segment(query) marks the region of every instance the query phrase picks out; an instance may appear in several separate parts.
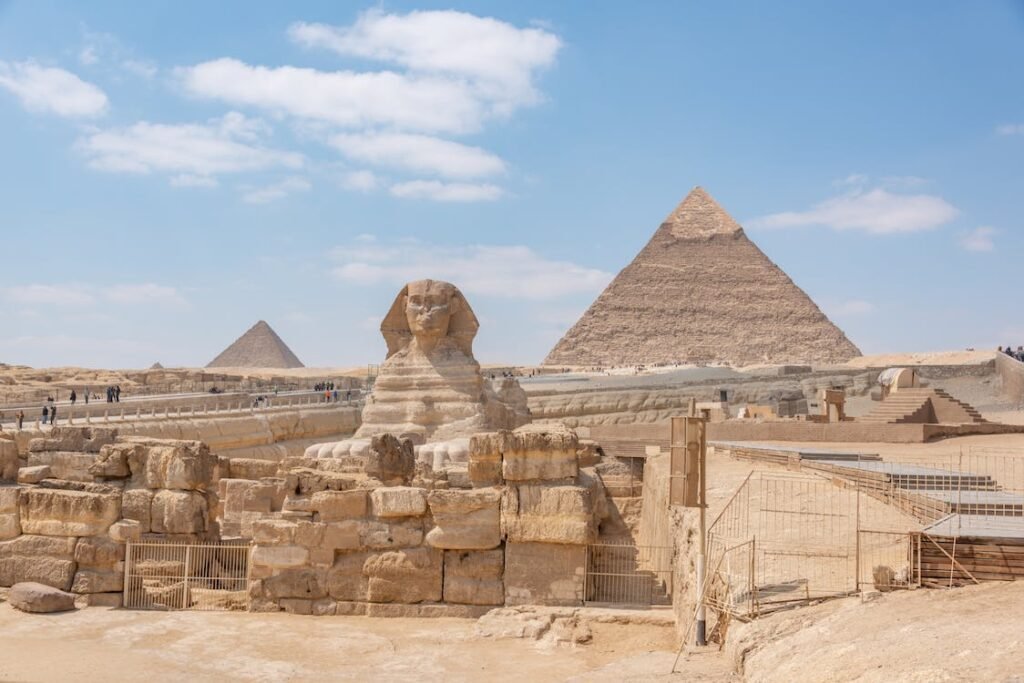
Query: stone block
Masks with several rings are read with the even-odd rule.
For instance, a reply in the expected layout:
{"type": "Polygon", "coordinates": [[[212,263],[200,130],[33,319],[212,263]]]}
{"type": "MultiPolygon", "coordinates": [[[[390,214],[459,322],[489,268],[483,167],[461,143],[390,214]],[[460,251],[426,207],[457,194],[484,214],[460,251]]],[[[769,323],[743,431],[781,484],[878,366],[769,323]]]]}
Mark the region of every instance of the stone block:
{"type": "Polygon", "coordinates": [[[9,541],[0,542],[0,558],[16,556],[44,556],[57,559],[73,560],[78,539],[71,537],[61,537],[25,534],[9,541]]]}
{"type": "Polygon", "coordinates": [[[104,536],[81,538],[75,546],[73,558],[81,567],[94,568],[112,568],[119,562],[124,560],[125,554],[125,546],[104,536]]]}
{"type": "Polygon", "coordinates": [[[246,512],[268,513],[279,507],[284,498],[283,486],[276,483],[265,482],[246,487],[242,493],[241,511],[246,512]]]}
{"type": "Polygon", "coordinates": [[[17,486],[0,486],[0,514],[7,513],[17,512],[19,502],[21,487],[17,486]]]}
{"type": "Polygon", "coordinates": [[[486,487],[502,484],[502,461],[501,450],[504,437],[499,433],[481,433],[471,436],[469,445],[468,476],[473,486],[486,487]]]}
{"type": "Polygon", "coordinates": [[[502,496],[501,522],[503,535],[510,541],[585,545],[596,540],[596,529],[590,491],[582,486],[520,485],[507,487],[502,496]]]}
{"type": "Polygon", "coordinates": [[[123,491],[122,500],[122,518],[129,520],[133,520],[139,523],[141,533],[149,533],[151,529],[151,512],[154,493],[147,489],[132,489],[123,491]]]}
{"type": "Polygon", "coordinates": [[[16,555],[14,556],[0,556],[0,586],[11,586],[20,582],[37,582],[63,590],[70,590],[75,573],[75,564],[72,560],[58,559],[50,557],[16,555]]]}
{"type": "Polygon", "coordinates": [[[307,564],[309,557],[309,549],[299,546],[257,546],[252,550],[251,561],[253,565],[268,566],[274,568],[284,568],[297,567],[307,564]]]}
{"type": "Polygon", "coordinates": [[[151,511],[151,528],[154,533],[183,534],[197,534],[207,531],[207,500],[201,492],[190,490],[161,490],[154,493],[151,511]]]}
{"type": "Polygon", "coordinates": [[[369,603],[362,601],[357,602],[351,601],[335,601],[335,614],[338,616],[366,616],[368,612],[369,603]]]}
{"type": "Polygon", "coordinates": [[[17,481],[21,484],[36,484],[43,480],[52,477],[52,471],[49,465],[45,465],[35,465],[37,466],[23,467],[18,470],[17,481]]]}
{"type": "Polygon", "coordinates": [[[426,513],[427,505],[427,491],[421,488],[413,487],[395,486],[397,487],[385,487],[374,489],[370,495],[373,515],[382,518],[420,516],[426,513]]]}
{"type": "Polygon", "coordinates": [[[304,496],[309,496],[322,491],[343,491],[353,489],[356,484],[356,478],[352,475],[322,470],[306,468],[296,468],[289,470],[285,478],[284,488],[289,494],[304,496]]]}
{"type": "Polygon", "coordinates": [[[225,516],[233,516],[244,511],[244,507],[243,503],[245,491],[255,486],[259,486],[259,482],[252,481],[247,479],[220,479],[218,482],[218,496],[223,507],[225,516]]]}
{"type": "Polygon", "coordinates": [[[293,543],[297,526],[295,522],[279,519],[272,518],[256,520],[253,524],[252,538],[257,544],[266,545],[289,545],[293,543]]]}
{"type": "Polygon", "coordinates": [[[288,614],[303,615],[312,615],[312,609],[313,601],[308,599],[285,598],[277,601],[282,610],[288,614]]]}
{"type": "Polygon", "coordinates": [[[94,482],[94,476],[89,472],[96,458],[97,454],[75,452],[53,451],[52,452],[30,453],[27,459],[27,467],[48,466],[51,473],[46,478],[55,478],[69,481],[94,482]]]}
{"type": "Polygon", "coordinates": [[[109,538],[118,543],[126,543],[129,541],[136,542],[140,540],[143,532],[140,523],[134,520],[122,520],[113,524],[108,531],[109,538]]]}
{"type": "Polygon", "coordinates": [[[348,491],[326,491],[315,493],[312,497],[311,507],[321,522],[334,522],[365,517],[368,511],[368,491],[360,489],[348,491]]]}
{"type": "Polygon", "coordinates": [[[310,554],[309,561],[311,565],[330,568],[333,565],[335,557],[335,552],[333,549],[323,548],[310,548],[310,554]]]}
{"type": "Polygon", "coordinates": [[[110,592],[106,593],[93,593],[77,596],[76,603],[82,601],[86,607],[98,607],[119,608],[122,606],[123,592],[110,592]]]}
{"type": "Polygon", "coordinates": [[[308,567],[302,567],[282,570],[274,576],[263,581],[263,592],[266,597],[279,600],[283,598],[312,600],[326,597],[325,570],[308,567]]]}
{"type": "Polygon", "coordinates": [[[507,434],[502,445],[502,475],[506,480],[515,481],[546,480],[572,478],[577,474],[577,461],[578,439],[573,431],[517,431],[507,434]]]}
{"type": "Polygon", "coordinates": [[[19,454],[17,444],[12,440],[4,438],[0,438],[0,481],[14,481],[17,477],[19,466],[19,454]]]}
{"type": "Polygon", "coordinates": [[[478,605],[503,605],[505,598],[504,584],[502,579],[504,571],[504,550],[475,551],[447,550],[444,554],[444,577],[443,596],[445,602],[478,605]]]}
{"type": "Polygon", "coordinates": [[[369,557],[364,564],[363,570],[368,579],[367,597],[370,602],[416,603],[427,601],[440,601],[442,596],[443,551],[421,547],[384,552],[369,557]]]}
{"type": "Polygon", "coordinates": [[[324,532],[327,525],[325,523],[306,521],[300,521],[296,523],[295,532],[293,536],[295,544],[312,548],[318,547],[322,545],[324,532]]]}
{"type": "Polygon", "coordinates": [[[51,613],[71,610],[75,608],[74,595],[65,592],[48,585],[44,585],[34,582],[19,582],[9,592],[8,601],[12,607],[24,612],[35,613],[51,613]]]}
{"type": "Polygon", "coordinates": [[[433,547],[449,549],[489,549],[498,547],[501,542],[501,516],[500,511],[501,493],[496,489],[456,490],[432,490],[428,497],[434,527],[426,534],[426,542],[433,547]]]}
{"type": "Polygon", "coordinates": [[[509,605],[527,604],[542,605],[582,605],[584,597],[586,547],[581,545],[570,545],[547,543],[526,543],[508,542],[505,546],[505,570],[504,575],[505,603],[509,605]]]}
{"type": "Polygon", "coordinates": [[[110,526],[121,517],[121,495],[114,493],[102,493],[80,490],[41,488],[22,489],[19,505],[21,527],[24,533],[57,536],[92,536],[105,533],[110,526]]]}
{"type": "Polygon", "coordinates": [[[313,616],[332,616],[336,614],[337,607],[337,603],[328,597],[312,601],[311,612],[313,616]]]}
{"type": "Polygon", "coordinates": [[[366,521],[361,523],[361,544],[365,547],[375,549],[386,549],[418,546],[422,544],[424,536],[422,519],[414,518],[391,522],[379,521],[366,521]]]}
{"type": "Polygon", "coordinates": [[[0,513],[0,541],[8,540],[16,537],[21,534],[20,517],[16,511],[11,513],[0,513]]]}
{"type": "Polygon", "coordinates": [[[71,592],[80,594],[113,592],[123,589],[124,583],[124,577],[123,572],[108,571],[89,569],[79,569],[76,573],[71,588],[71,592]]]}
{"type": "Polygon", "coordinates": [[[406,486],[412,479],[415,469],[415,456],[413,443],[408,439],[400,439],[391,434],[373,435],[366,459],[364,470],[367,476],[377,479],[387,485],[406,486]]]}
{"type": "Polygon", "coordinates": [[[364,552],[356,552],[354,553],[339,553],[327,575],[327,590],[329,595],[339,602],[339,611],[341,607],[341,601],[360,602],[366,602],[368,593],[368,577],[364,574],[363,566],[371,554],[364,552]]]}
{"type": "Polygon", "coordinates": [[[139,444],[131,443],[117,443],[103,446],[88,470],[94,477],[111,478],[125,478],[131,475],[129,464],[130,458],[140,456],[135,452],[143,447],[139,444]]]}
{"type": "Polygon", "coordinates": [[[347,551],[360,549],[362,545],[361,541],[362,523],[355,520],[346,520],[346,521],[326,523],[321,540],[322,547],[333,550],[340,550],[347,551]]]}
{"type": "Polygon", "coordinates": [[[212,483],[217,460],[204,442],[154,439],[127,439],[126,441],[142,445],[129,456],[129,466],[136,484],[152,489],[167,489],[191,491],[205,491],[212,483]]]}
{"type": "Polygon", "coordinates": [[[274,477],[277,473],[278,463],[271,460],[264,460],[244,458],[234,458],[229,461],[228,471],[231,479],[254,480],[258,480],[264,478],[274,477]]]}

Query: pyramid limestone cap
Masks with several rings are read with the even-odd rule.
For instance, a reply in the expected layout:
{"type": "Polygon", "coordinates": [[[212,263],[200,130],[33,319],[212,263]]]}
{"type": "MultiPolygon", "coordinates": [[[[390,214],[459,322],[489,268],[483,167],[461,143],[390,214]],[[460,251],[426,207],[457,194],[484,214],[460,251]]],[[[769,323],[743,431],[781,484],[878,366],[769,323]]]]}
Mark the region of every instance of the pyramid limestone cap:
{"type": "Polygon", "coordinates": [[[213,367],[293,368],[305,367],[287,345],[265,321],[260,320],[206,366],[213,367]]]}
{"type": "Polygon", "coordinates": [[[688,238],[705,239],[714,235],[734,235],[742,232],[741,226],[701,187],[697,185],[669,215],[662,224],[662,228],[668,227],[674,237],[685,239],[688,238]]]}

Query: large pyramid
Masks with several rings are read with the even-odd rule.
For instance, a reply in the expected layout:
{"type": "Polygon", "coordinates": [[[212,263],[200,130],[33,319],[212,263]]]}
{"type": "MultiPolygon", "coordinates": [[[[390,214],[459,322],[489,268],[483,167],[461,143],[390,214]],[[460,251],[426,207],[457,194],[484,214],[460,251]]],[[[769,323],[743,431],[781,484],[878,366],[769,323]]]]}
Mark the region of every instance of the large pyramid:
{"type": "Polygon", "coordinates": [[[860,355],[858,348],[824,315],[812,300],[746,236],[743,230],[702,188],[697,186],[666,219],[640,253],[617,276],[546,357],[545,365],[595,365],[604,366],[667,363],[726,363],[737,366],[764,363],[838,363],[860,355]]]}
{"type": "Polygon", "coordinates": [[[265,321],[260,320],[205,367],[279,368],[298,368],[304,366],[286,344],[265,321]]]}

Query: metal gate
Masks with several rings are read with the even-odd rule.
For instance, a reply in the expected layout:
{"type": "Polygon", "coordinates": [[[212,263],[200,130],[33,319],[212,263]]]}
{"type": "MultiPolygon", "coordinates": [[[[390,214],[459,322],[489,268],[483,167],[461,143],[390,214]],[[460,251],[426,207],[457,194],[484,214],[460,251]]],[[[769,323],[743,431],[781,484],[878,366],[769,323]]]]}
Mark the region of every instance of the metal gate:
{"type": "Polygon", "coordinates": [[[672,599],[672,572],[671,567],[672,547],[640,546],[630,543],[600,543],[587,546],[586,602],[637,605],[635,606],[669,605],[672,599]]]}
{"type": "Polygon", "coordinates": [[[132,609],[222,611],[246,611],[249,606],[249,576],[251,543],[245,542],[223,542],[203,544],[188,544],[154,541],[127,543],[126,552],[123,606],[132,609]]]}

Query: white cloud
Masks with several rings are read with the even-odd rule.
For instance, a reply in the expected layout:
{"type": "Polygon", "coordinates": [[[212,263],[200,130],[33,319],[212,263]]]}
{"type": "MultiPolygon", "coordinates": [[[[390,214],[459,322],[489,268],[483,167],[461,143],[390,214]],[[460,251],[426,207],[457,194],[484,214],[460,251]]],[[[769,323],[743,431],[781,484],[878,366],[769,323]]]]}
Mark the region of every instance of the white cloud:
{"type": "Polygon", "coordinates": [[[301,154],[267,148],[258,142],[267,129],[263,122],[247,118],[234,111],[218,119],[213,119],[205,124],[159,124],[142,121],[127,128],[95,131],[80,138],[75,145],[88,158],[90,166],[101,171],[147,174],[153,172],[175,173],[172,183],[179,186],[204,184],[198,180],[218,174],[262,170],[275,167],[300,168],[304,161],[301,154]]]}
{"type": "Polygon", "coordinates": [[[370,10],[364,12],[352,26],[331,26],[323,24],[296,23],[289,30],[290,38],[305,46],[327,48],[342,55],[372,59],[398,65],[416,73],[440,74],[464,80],[499,114],[507,114],[517,107],[534,103],[540,98],[533,81],[538,72],[552,65],[562,44],[558,36],[540,28],[520,28],[499,20],[456,11],[415,11],[402,15],[370,10]]]}
{"type": "Polygon", "coordinates": [[[992,251],[994,248],[993,236],[998,232],[993,227],[985,226],[980,226],[975,228],[963,236],[960,240],[960,246],[967,251],[980,252],[992,251]]]}
{"type": "Polygon", "coordinates": [[[13,286],[0,290],[4,298],[15,303],[33,305],[87,307],[102,302],[126,305],[154,305],[168,307],[185,307],[189,304],[176,288],[152,283],[136,283],[101,286],[77,283],[55,285],[33,284],[13,286]]]}
{"type": "Polygon", "coordinates": [[[190,174],[180,174],[171,177],[169,181],[172,187],[196,187],[211,188],[216,187],[220,184],[214,177],[190,174]]]}
{"type": "Polygon", "coordinates": [[[375,189],[379,186],[379,180],[373,172],[366,170],[359,170],[345,173],[341,180],[341,186],[345,189],[362,192],[369,192],[375,189]]]}
{"type": "Polygon", "coordinates": [[[393,133],[367,133],[363,134],[340,134],[331,137],[329,143],[351,159],[374,165],[395,168],[421,173],[429,173],[451,178],[472,178],[499,174],[505,171],[505,164],[499,157],[483,149],[425,135],[393,133]]]}
{"type": "Polygon", "coordinates": [[[406,75],[387,71],[380,72],[326,71],[288,66],[276,67],[252,66],[232,58],[222,58],[177,70],[186,91],[196,96],[242,105],[261,107],[275,112],[347,127],[389,126],[409,130],[457,133],[478,130],[485,113],[482,104],[463,83],[442,77],[406,75]]]}
{"type": "Polygon", "coordinates": [[[492,184],[446,183],[438,181],[415,180],[391,185],[390,192],[393,196],[406,199],[425,199],[443,202],[464,202],[493,201],[499,199],[503,194],[502,188],[492,184]]]}
{"type": "Polygon", "coordinates": [[[126,59],[121,62],[121,67],[128,72],[146,79],[151,79],[155,77],[160,69],[154,64],[145,60],[131,59],[126,59]]]}
{"type": "Polygon", "coordinates": [[[0,86],[15,95],[28,111],[50,113],[69,118],[90,118],[102,115],[108,109],[108,99],[104,92],[96,86],[81,79],[73,73],[59,68],[42,66],[33,62],[10,62],[0,61],[0,86]]]}
{"type": "Polygon", "coordinates": [[[748,222],[751,228],[785,228],[818,225],[825,226],[838,230],[860,230],[873,234],[906,233],[931,229],[947,223],[958,215],[957,209],[940,197],[926,194],[896,194],[880,187],[869,190],[855,190],[819,203],[805,211],[785,212],[765,216],[748,222]]]}
{"type": "Polygon", "coordinates": [[[829,315],[836,317],[845,317],[869,314],[875,310],[875,306],[870,302],[863,300],[849,300],[834,306],[829,307],[829,315]]]}
{"type": "Polygon", "coordinates": [[[1024,135],[1024,123],[1018,123],[1016,124],[1005,124],[997,126],[996,131],[998,135],[1024,135]]]}
{"type": "Polygon", "coordinates": [[[301,177],[288,177],[278,182],[259,188],[248,190],[243,195],[243,200],[248,203],[263,204],[284,198],[290,194],[310,190],[312,186],[309,181],[301,177]]]}
{"type": "Polygon", "coordinates": [[[385,284],[399,286],[411,280],[430,278],[451,281],[466,293],[513,299],[547,300],[575,294],[599,292],[611,280],[612,274],[564,261],[549,260],[525,246],[499,246],[477,245],[459,247],[432,245],[415,240],[402,240],[385,244],[363,240],[332,250],[331,257],[337,264],[332,271],[335,278],[343,282],[364,285],[385,284]]]}

